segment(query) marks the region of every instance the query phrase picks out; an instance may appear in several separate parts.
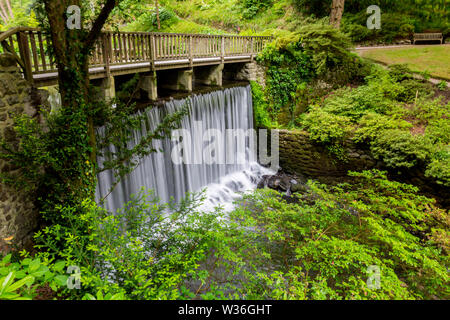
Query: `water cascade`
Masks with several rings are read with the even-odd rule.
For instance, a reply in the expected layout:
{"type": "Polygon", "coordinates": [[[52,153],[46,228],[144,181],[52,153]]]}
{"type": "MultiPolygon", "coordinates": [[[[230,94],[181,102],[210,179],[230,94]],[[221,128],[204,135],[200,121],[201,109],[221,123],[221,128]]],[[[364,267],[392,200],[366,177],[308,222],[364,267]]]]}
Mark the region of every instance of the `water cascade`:
{"type": "MultiPolygon", "coordinates": [[[[166,114],[179,110],[188,103],[190,110],[189,115],[182,120],[180,129],[169,137],[153,141],[153,148],[163,151],[154,153],[142,159],[138,167],[118,184],[112,192],[109,191],[115,182],[112,172],[103,172],[98,175],[97,201],[106,197],[104,205],[109,211],[114,212],[130,200],[131,195],[138,193],[143,187],[153,189],[164,204],[173,198],[177,201],[184,197],[186,192],[197,192],[206,188],[207,199],[204,205],[204,210],[209,210],[221,204],[227,210],[231,209],[233,200],[237,199],[242,192],[253,190],[262,176],[272,172],[256,163],[256,144],[251,135],[253,124],[252,102],[250,86],[245,87],[236,87],[193,96],[185,99],[167,101],[163,107],[154,107],[143,110],[148,123],[143,125],[141,129],[133,131],[133,138],[128,147],[133,147],[148,130],[154,130],[166,114]]],[[[100,166],[104,159],[99,159],[100,166]]]]}

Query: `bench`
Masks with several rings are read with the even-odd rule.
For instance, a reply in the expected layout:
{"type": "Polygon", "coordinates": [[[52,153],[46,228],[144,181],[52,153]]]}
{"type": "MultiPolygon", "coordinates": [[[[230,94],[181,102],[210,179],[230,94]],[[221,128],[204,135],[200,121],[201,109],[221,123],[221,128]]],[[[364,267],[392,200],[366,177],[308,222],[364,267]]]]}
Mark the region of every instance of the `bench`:
{"type": "Polygon", "coordinates": [[[441,33],[415,33],[414,36],[414,42],[412,43],[416,44],[417,41],[434,41],[432,40],[440,41],[441,44],[443,44],[443,34],[441,33]]]}

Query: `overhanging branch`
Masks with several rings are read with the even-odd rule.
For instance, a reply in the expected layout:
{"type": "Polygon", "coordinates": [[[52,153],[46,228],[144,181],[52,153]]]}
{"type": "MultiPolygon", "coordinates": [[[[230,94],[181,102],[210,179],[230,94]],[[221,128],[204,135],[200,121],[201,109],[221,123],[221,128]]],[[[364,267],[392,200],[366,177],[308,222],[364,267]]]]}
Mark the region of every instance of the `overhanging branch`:
{"type": "Polygon", "coordinates": [[[93,24],[92,28],[89,33],[84,43],[84,48],[87,52],[88,51],[92,48],[102,29],[113,9],[116,7],[120,0],[107,0],[99,15],[93,24]]]}

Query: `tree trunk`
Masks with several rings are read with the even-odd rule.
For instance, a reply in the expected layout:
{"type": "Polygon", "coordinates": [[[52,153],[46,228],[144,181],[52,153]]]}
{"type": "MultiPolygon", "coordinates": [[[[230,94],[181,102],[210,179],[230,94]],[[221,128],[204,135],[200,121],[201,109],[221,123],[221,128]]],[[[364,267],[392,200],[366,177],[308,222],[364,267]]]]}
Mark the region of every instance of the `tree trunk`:
{"type": "Polygon", "coordinates": [[[0,16],[5,23],[6,25],[10,19],[9,15],[8,14],[4,5],[3,0],[0,0],[0,7],[1,13],[0,11],[0,16]]]}
{"type": "Polygon", "coordinates": [[[13,13],[11,5],[10,0],[5,0],[6,3],[10,14],[10,19],[13,19],[14,17],[14,13],[13,13]]]}
{"type": "Polygon", "coordinates": [[[159,1],[157,0],[155,0],[156,9],[157,25],[158,30],[162,29],[161,28],[160,20],[159,9],[159,1]]]}
{"type": "Polygon", "coordinates": [[[335,28],[339,29],[340,27],[342,16],[344,11],[345,1],[346,0],[333,0],[332,3],[331,13],[330,18],[330,24],[334,26],[335,28]]]}

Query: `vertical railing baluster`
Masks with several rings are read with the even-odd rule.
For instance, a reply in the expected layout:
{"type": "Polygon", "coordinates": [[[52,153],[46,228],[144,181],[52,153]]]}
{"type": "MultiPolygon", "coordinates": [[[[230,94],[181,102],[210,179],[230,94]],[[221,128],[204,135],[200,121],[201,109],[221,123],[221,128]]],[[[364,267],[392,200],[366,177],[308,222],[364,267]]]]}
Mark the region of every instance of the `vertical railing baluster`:
{"type": "Polygon", "coordinates": [[[32,54],[34,66],[34,70],[35,72],[39,72],[39,62],[37,48],[36,44],[34,31],[30,31],[28,34],[30,38],[32,54]]]}
{"type": "Polygon", "coordinates": [[[46,71],[47,69],[46,56],[44,48],[42,35],[42,31],[38,31],[38,38],[40,53],[41,60],[43,68],[43,71],[46,71]]]}
{"type": "Polygon", "coordinates": [[[25,32],[21,31],[18,34],[18,38],[19,50],[22,60],[25,66],[24,75],[26,80],[27,80],[31,83],[33,83],[33,75],[31,61],[30,49],[29,47],[28,38],[25,32]]]}

